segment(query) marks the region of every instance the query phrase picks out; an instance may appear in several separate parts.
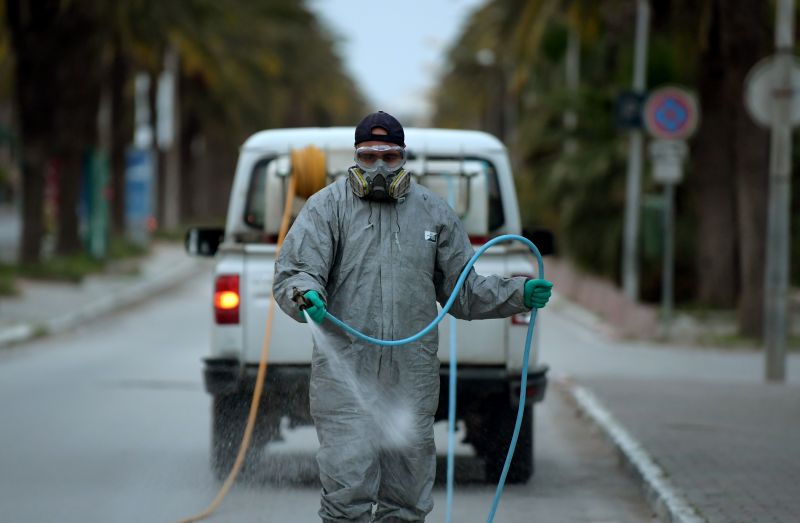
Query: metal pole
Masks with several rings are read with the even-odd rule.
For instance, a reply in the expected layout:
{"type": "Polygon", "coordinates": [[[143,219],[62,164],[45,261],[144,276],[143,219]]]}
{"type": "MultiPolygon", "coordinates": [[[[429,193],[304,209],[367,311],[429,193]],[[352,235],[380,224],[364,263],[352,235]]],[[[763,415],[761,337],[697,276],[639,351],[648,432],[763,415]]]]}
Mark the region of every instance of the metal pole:
{"type": "Polygon", "coordinates": [[[673,307],[674,251],[674,191],[675,185],[672,183],[665,183],[663,195],[664,199],[663,230],[662,305],[662,328],[664,337],[669,337],[670,329],[672,321],[673,307]]]}
{"type": "MultiPolygon", "coordinates": [[[[638,277],[638,251],[637,247],[638,239],[641,175],[643,159],[643,133],[639,128],[631,132],[629,144],[629,156],[627,174],[625,215],[623,246],[623,287],[626,295],[635,300],[638,299],[639,286],[638,277]]],[[[650,6],[648,0],[638,0],[635,45],[635,54],[633,88],[636,92],[643,93],[645,89],[645,80],[648,36],[649,30],[650,6]]]]}
{"type": "Polygon", "coordinates": [[[775,36],[777,69],[773,81],[773,95],[770,152],[770,166],[764,308],[764,339],[766,351],[765,374],[768,381],[785,382],[788,292],[790,241],[790,230],[791,158],[792,152],[790,115],[792,98],[792,78],[794,35],[794,0],[780,0],[777,6],[775,36]]]}

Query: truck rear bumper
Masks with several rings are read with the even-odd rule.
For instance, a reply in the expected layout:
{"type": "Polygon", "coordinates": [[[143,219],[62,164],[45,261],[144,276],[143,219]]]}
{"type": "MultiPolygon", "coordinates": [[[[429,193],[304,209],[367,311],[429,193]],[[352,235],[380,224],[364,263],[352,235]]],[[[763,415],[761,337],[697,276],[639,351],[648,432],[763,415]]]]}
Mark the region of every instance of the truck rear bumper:
{"type": "MultiPolygon", "coordinates": [[[[309,387],[310,365],[270,365],[267,370],[262,396],[262,404],[267,412],[275,414],[279,417],[288,416],[292,425],[304,425],[312,423],[309,408],[309,387]]],[[[204,378],[206,391],[213,396],[224,395],[240,395],[248,397],[252,396],[256,383],[258,371],[258,365],[241,365],[238,359],[205,358],[204,378]]]]}
{"type": "MultiPolygon", "coordinates": [[[[204,379],[206,391],[211,395],[250,392],[254,390],[259,366],[249,364],[242,366],[239,360],[230,358],[205,358],[204,379]]],[[[274,392],[289,393],[298,386],[304,386],[307,391],[310,374],[310,365],[273,365],[268,367],[264,390],[265,395],[270,391],[274,392]]]]}
{"type": "MultiPolygon", "coordinates": [[[[507,397],[514,406],[518,404],[522,377],[518,374],[510,374],[504,366],[483,367],[459,366],[458,371],[458,379],[459,407],[465,406],[474,401],[483,401],[488,398],[507,397]]],[[[291,405],[291,410],[298,409],[307,412],[310,365],[271,365],[268,370],[263,394],[284,411],[291,405]]],[[[255,386],[258,366],[249,364],[242,366],[237,359],[205,358],[204,378],[206,391],[212,395],[242,393],[252,393],[255,386]]],[[[539,366],[528,371],[526,390],[526,406],[544,400],[547,385],[548,366],[539,366]]],[[[440,392],[439,411],[446,409],[449,390],[449,367],[443,364],[440,368],[440,392]]],[[[443,412],[436,412],[438,418],[443,412]]]]}
{"type": "MultiPolygon", "coordinates": [[[[204,378],[206,390],[209,394],[231,393],[246,390],[253,390],[257,373],[257,365],[249,364],[242,366],[238,359],[226,358],[205,358],[204,378]]],[[[458,366],[458,379],[460,383],[467,383],[488,393],[501,392],[505,390],[504,385],[511,385],[509,392],[518,396],[521,383],[521,375],[511,374],[503,367],[484,367],[458,366]]],[[[300,381],[307,383],[310,376],[310,365],[270,365],[267,375],[267,383],[300,381]]],[[[529,370],[527,381],[527,398],[537,402],[543,400],[547,382],[547,373],[549,369],[545,364],[529,370]]],[[[442,391],[446,390],[449,384],[449,366],[441,365],[440,372],[442,391]]]]}
{"type": "MultiPolygon", "coordinates": [[[[519,397],[521,382],[521,374],[511,374],[503,367],[481,367],[459,366],[457,370],[458,388],[462,387],[464,383],[468,383],[471,387],[485,391],[488,396],[503,392],[507,392],[513,396],[519,397]]],[[[526,389],[526,400],[533,402],[543,401],[547,384],[547,374],[549,369],[545,364],[528,370],[526,389]]],[[[442,393],[446,393],[449,388],[449,367],[443,364],[440,369],[440,383],[442,393]]]]}
{"type": "MultiPolygon", "coordinates": [[[[458,392],[457,403],[457,413],[458,417],[478,404],[483,404],[492,399],[507,398],[514,408],[519,404],[521,384],[521,374],[510,374],[505,367],[478,367],[460,366],[457,370],[457,388],[458,392]]],[[[525,405],[531,405],[544,399],[548,382],[547,375],[549,368],[544,365],[528,370],[526,389],[525,405]]],[[[440,370],[440,392],[439,407],[436,414],[436,419],[446,419],[447,415],[449,388],[449,367],[443,364],[440,370]]]]}

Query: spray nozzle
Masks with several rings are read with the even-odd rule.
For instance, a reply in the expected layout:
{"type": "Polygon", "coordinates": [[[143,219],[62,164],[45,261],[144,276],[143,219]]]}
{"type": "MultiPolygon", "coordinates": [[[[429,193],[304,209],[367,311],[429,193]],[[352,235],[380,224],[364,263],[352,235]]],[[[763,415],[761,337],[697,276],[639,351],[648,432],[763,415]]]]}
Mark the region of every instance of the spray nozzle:
{"type": "Polygon", "coordinates": [[[292,300],[297,304],[300,310],[304,310],[314,305],[304,296],[304,292],[299,290],[298,288],[294,287],[293,292],[292,300]]]}

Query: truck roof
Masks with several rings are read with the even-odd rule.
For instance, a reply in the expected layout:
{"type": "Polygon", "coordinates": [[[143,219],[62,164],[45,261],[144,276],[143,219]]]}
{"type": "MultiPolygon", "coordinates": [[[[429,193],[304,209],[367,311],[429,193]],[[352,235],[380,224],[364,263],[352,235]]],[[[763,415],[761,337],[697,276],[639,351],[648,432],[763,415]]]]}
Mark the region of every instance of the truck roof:
{"type": "MultiPolygon", "coordinates": [[[[505,147],[501,141],[489,133],[473,130],[438,129],[409,127],[405,129],[405,139],[407,147],[412,153],[416,151],[423,154],[428,150],[437,155],[448,154],[454,155],[505,152],[505,147]]],[[[244,142],[243,149],[271,151],[281,152],[313,145],[323,149],[351,149],[353,145],[354,129],[350,127],[317,127],[313,128],[293,128],[265,130],[255,133],[244,142]]]]}

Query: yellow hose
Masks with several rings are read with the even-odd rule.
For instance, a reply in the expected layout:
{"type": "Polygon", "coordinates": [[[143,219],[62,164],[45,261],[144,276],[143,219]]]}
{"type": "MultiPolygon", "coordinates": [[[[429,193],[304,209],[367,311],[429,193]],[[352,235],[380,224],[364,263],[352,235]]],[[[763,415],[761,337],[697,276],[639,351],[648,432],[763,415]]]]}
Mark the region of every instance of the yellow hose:
{"type": "Polygon", "coordinates": [[[297,180],[296,191],[296,195],[306,199],[326,185],[326,160],[324,152],[320,149],[314,146],[309,146],[303,149],[291,151],[292,173],[293,177],[297,180]]]}
{"type": "MultiPolygon", "coordinates": [[[[326,164],[324,152],[313,146],[291,152],[292,171],[289,180],[286,199],[275,254],[276,260],[281,249],[283,241],[288,231],[295,194],[306,199],[326,185],[326,164]]],[[[234,483],[244,463],[245,457],[250,444],[260,402],[267,370],[270,342],[276,302],[273,295],[269,301],[265,332],[255,385],[247,422],[242,440],[234,465],[215,498],[203,512],[180,521],[177,523],[192,523],[208,518],[219,506],[234,483]]]]}

